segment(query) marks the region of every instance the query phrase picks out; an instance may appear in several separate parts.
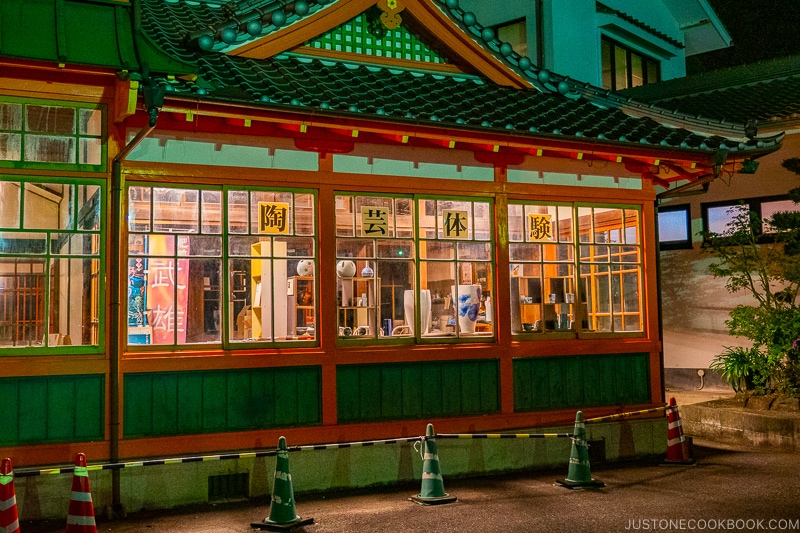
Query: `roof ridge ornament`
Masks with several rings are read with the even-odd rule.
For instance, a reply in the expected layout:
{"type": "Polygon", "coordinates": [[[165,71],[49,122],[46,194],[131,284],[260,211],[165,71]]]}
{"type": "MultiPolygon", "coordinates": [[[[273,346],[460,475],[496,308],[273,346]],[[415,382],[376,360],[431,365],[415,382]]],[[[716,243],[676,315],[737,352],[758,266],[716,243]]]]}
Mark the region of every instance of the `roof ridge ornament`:
{"type": "Polygon", "coordinates": [[[230,0],[222,5],[221,9],[223,14],[227,17],[231,19],[236,19],[240,8],[239,3],[235,0],[230,0]]]}
{"type": "Polygon", "coordinates": [[[406,7],[402,5],[401,0],[378,0],[377,5],[383,12],[380,16],[380,21],[387,29],[392,30],[398,27],[402,23],[402,19],[399,14],[406,7]]]}

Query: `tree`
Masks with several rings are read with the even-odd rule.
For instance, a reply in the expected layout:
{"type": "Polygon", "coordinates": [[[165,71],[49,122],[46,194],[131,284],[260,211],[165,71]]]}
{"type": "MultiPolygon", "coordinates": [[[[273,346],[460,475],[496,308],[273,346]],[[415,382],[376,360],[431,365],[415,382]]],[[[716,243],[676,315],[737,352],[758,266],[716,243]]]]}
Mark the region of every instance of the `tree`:
{"type": "MultiPolygon", "coordinates": [[[[758,392],[769,392],[775,390],[786,396],[800,395],[800,306],[797,301],[800,290],[800,212],[779,212],[763,222],[754,212],[743,209],[732,209],[733,218],[723,234],[706,233],[705,238],[707,249],[718,261],[708,266],[713,276],[727,279],[726,288],[731,292],[748,292],[755,301],[755,305],[739,305],[732,310],[726,324],[730,334],[747,338],[753,343],[745,359],[739,353],[730,349],[715,358],[711,367],[730,374],[733,363],[743,365],[736,373],[758,392]]],[[[800,176],[800,159],[792,158],[783,162],[783,167],[800,176]]],[[[790,191],[790,197],[795,204],[800,203],[800,187],[790,191]]],[[[735,389],[740,384],[732,383],[735,389]]]]}

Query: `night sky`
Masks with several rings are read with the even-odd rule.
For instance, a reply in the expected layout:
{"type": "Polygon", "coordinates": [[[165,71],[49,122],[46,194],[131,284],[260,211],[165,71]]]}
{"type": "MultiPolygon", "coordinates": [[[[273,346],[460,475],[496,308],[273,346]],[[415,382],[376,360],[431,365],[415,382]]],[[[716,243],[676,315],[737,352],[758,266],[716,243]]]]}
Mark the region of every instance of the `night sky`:
{"type": "Polygon", "coordinates": [[[727,29],[733,40],[733,45],[729,48],[687,58],[687,73],[689,74],[766,60],[800,53],[800,39],[797,34],[800,30],[800,0],[709,0],[711,4],[727,29]]]}

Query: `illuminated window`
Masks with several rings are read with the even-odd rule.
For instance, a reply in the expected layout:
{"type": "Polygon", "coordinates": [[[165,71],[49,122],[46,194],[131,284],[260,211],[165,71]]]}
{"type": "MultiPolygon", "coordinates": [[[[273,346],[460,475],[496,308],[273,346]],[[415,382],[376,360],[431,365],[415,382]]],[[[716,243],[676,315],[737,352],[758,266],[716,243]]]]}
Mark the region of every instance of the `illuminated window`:
{"type": "Polygon", "coordinates": [[[315,319],[316,313],[314,195],[307,192],[233,188],[190,188],[134,186],[128,188],[128,345],[154,345],[274,343],[296,341],[303,344],[316,339],[315,319]]]}
{"type": "MultiPolygon", "coordinates": [[[[413,336],[418,329],[416,321],[418,294],[415,290],[416,268],[414,234],[413,198],[341,194],[336,196],[336,258],[338,315],[337,320],[339,338],[363,340],[380,338],[386,340],[413,336]]],[[[422,317],[426,325],[428,314],[422,317]]]]}
{"type": "Polygon", "coordinates": [[[736,218],[749,212],[750,208],[749,204],[738,204],[706,205],[703,206],[703,212],[704,224],[706,231],[724,236],[733,232],[733,227],[732,225],[736,218]]]}
{"type": "Polygon", "coordinates": [[[513,22],[501,25],[496,28],[497,34],[497,38],[502,42],[507,42],[512,45],[513,50],[523,57],[528,56],[527,29],[525,20],[518,20],[513,22]]]}
{"type": "Polygon", "coordinates": [[[105,169],[105,123],[103,107],[84,104],[75,104],[60,102],[32,102],[4,97],[0,102],[0,166],[24,168],[58,168],[62,169],[96,171],[105,169]]]}
{"type": "Polygon", "coordinates": [[[603,37],[601,41],[602,73],[603,88],[611,90],[618,90],[650,84],[660,81],[660,63],[656,60],[607,38],[603,37]]]}
{"type": "Polygon", "coordinates": [[[575,280],[575,255],[573,213],[572,207],[568,205],[549,205],[509,204],[511,315],[512,333],[539,333],[553,331],[573,331],[576,317],[575,280]]]}
{"type": "Polygon", "coordinates": [[[0,178],[0,349],[10,347],[33,352],[55,348],[61,353],[86,352],[86,346],[96,352],[101,343],[102,302],[105,291],[101,291],[103,252],[101,222],[104,218],[102,207],[104,195],[102,182],[94,180],[67,181],[52,179],[15,179],[0,178]]]}
{"type": "Polygon", "coordinates": [[[788,199],[776,199],[778,200],[764,201],[760,203],[760,207],[762,222],[762,232],[766,234],[773,233],[775,232],[775,228],[770,224],[770,220],[776,213],[783,212],[800,212],[800,205],[788,199]]]}
{"type": "Polygon", "coordinates": [[[701,205],[704,227],[706,231],[723,236],[731,233],[735,228],[730,224],[739,216],[751,212],[761,221],[761,226],[755,230],[765,235],[775,234],[775,228],[770,224],[770,220],[776,213],[785,212],[800,212],[800,206],[792,201],[786,196],[778,196],[776,197],[750,198],[740,201],[715,202],[701,205]]]}
{"type": "Polygon", "coordinates": [[[510,297],[512,333],[516,335],[555,333],[574,335],[577,331],[614,333],[641,332],[643,328],[642,281],[642,261],[639,210],[634,208],[589,206],[577,207],[567,204],[510,203],[509,208],[510,297]]]}
{"type": "Polygon", "coordinates": [[[493,249],[492,242],[494,209],[490,200],[463,200],[428,198],[419,198],[417,204],[418,213],[419,261],[420,292],[429,292],[431,301],[430,324],[423,336],[438,337],[480,338],[491,337],[494,332],[494,314],[492,305],[493,283],[493,249]]]}

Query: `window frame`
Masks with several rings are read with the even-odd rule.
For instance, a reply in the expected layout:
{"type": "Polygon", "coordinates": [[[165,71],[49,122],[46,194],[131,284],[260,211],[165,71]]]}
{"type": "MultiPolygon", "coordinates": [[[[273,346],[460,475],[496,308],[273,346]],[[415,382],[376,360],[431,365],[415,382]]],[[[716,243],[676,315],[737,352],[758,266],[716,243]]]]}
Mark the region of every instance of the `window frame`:
{"type": "MultiPolygon", "coordinates": [[[[318,216],[319,194],[315,189],[285,187],[249,186],[234,184],[211,185],[194,183],[172,183],[168,184],[131,180],[125,183],[125,214],[129,216],[128,192],[131,187],[161,188],[199,191],[219,191],[221,200],[220,233],[203,233],[202,228],[202,199],[198,208],[200,215],[198,221],[200,228],[197,233],[181,232],[158,232],[151,226],[149,231],[130,231],[129,224],[124,225],[122,240],[125,246],[124,261],[139,257],[151,257],[153,254],[130,255],[128,248],[129,235],[172,235],[176,236],[191,235],[218,235],[221,239],[220,268],[219,327],[219,342],[191,342],[179,343],[177,337],[172,344],[148,344],[130,343],[127,330],[128,324],[124,325],[125,351],[129,354],[148,352],[174,352],[184,350],[221,349],[234,351],[258,349],[276,351],[285,348],[315,348],[320,346],[319,317],[319,263],[319,231],[318,216]],[[230,237],[256,237],[260,234],[252,233],[252,201],[250,196],[251,192],[288,193],[295,195],[311,195],[314,212],[312,223],[313,235],[297,235],[294,231],[286,237],[295,238],[309,238],[313,240],[313,313],[316,329],[315,335],[309,339],[277,340],[237,340],[231,338],[230,323],[237,318],[232,316],[233,299],[231,284],[232,269],[228,267],[234,259],[253,260],[251,255],[230,254],[230,237]],[[230,233],[229,228],[229,191],[240,191],[248,193],[247,231],[243,233],[230,233]]],[[[255,288],[248,285],[248,300],[252,309],[255,288]]],[[[293,256],[284,257],[271,254],[269,260],[282,259],[291,260],[293,256]]],[[[296,221],[296,214],[293,210],[292,221],[296,221]]],[[[187,255],[186,259],[195,258],[187,255]]]]}
{"type": "MultiPolygon", "coordinates": [[[[496,292],[498,288],[498,274],[495,260],[497,249],[496,233],[497,224],[496,197],[490,195],[470,196],[450,196],[430,194],[415,194],[414,199],[416,208],[415,213],[415,241],[417,258],[416,271],[418,292],[422,290],[421,283],[422,262],[449,262],[455,265],[455,286],[459,285],[458,278],[460,274],[459,265],[474,262],[488,264],[491,271],[487,279],[487,284],[491,284],[490,295],[495,294],[495,310],[496,308],[496,292]],[[420,235],[420,218],[422,214],[419,208],[420,202],[429,200],[437,203],[441,201],[470,202],[472,220],[471,237],[467,239],[447,239],[440,235],[441,213],[437,210],[433,237],[423,239],[420,235]],[[434,242],[443,240],[454,243],[454,257],[450,259],[434,259],[430,258],[423,260],[421,249],[421,242],[434,242]],[[458,244],[462,242],[489,243],[489,260],[471,261],[458,258],[458,244]],[[489,219],[488,237],[486,240],[476,239],[475,234],[476,227],[474,217],[475,203],[487,203],[490,214],[489,219]]],[[[424,345],[430,344],[495,343],[498,337],[497,316],[496,310],[490,323],[491,329],[490,335],[479,335],[459,332],[457,328],[452,336],[438,336],[422,337],[417,340],[417,344],[424,345]]],[[[457,302],[452,302],[454,308],[457,302]]]]}
{"type": "MultiPolygon", "coordinates": [[[[348,198],[353,201],[354,235],[336,235],[333,259],[336,264],[347,260],[366,262],[373,270],[371,286],[370,279],[359,276],[357,264],[356,283],[365,283],[367,293],[372,292],[369,296],[375,301],[372,306],[365,306],[369,321],[369,308],[373,309],[376,329],[383,329],[381,310],[382,304],[380,289],[384,287],[378,285],[380,273],[378,262],[396,262],[411,261],[413,268],[412,280],[415,297],[415,322],[419,314],[418,309],[420,289],[418,285],[419,253],[416,234],[418,225],[416,197],[412,194],[378,192],[337,190],[334,194],[334,203],[341,198],[348,198]],[[358,198],[376,198],[382,200],[392,200],[392,237],[362,237],[357,230],[359,213],[355,209],[358,198]],[[393,259],[378,256],[377,241],[412,241],[413,258],[393,259]],[[349,240],[375,240],[375,249],[370,257],[347,257],[339,255],[340,239],[343,243],[349,240]],[[412,224],[410,237],[397,237],[397,216],[396,203],[397,199],[408,200],[413,212],[411,219],[412,224]]],[[[347,328],[346,321],[343,327],[339,318],[347,315],[347,311],[356,306],[339,306],[339,279],[337,275],[334,298],[337,302],[337,313],[334,319],[337,329],[336,342],[337,346],[401,344],[414,344],[419,338],[418,331],[411,335],[382,335],[376,330],[374,335],[368,330],[366,335],[359,335],[357,330],[345,335],[339,328],[347,328]]],[[[358,298],[359,294],[353,294],[352,298],[358,298]]],[[[354,309],[353,314],[358,312],[354,309]]]]}
{"type": "Polygon", "coordinates": [[[529,50],[528,45],[528,38],[527,17],[520,17],[515,19],[509,20],[495,25],[493,28],[498,39],[502,42],[509,42],[512,46],[513,50],[522,57],[528,57],[529,50]],[[524,42],[518,44],[525,47],[523,51],[518,50],[518,45],[505,40],[501,36],[501,31],[517,25],[521,23],[523,30],[523,34],[525,38],[524,42]]]}
{"type": "MultiPolygon", "coordinates": [[[[27,346],[0,346],[0,357],[36,355],[80,355],[105,353],[106,333],[106,291],[100,289],[107,270],[106,251],[107,229],[106,198],[108,188],[106,180],[95,178],[72,178],[41,176],[20,176],[0,174],[0,180],[19,183],[23,191],[26,184],[34,184],[38,183],[70,185],[76,187],[74,197],[70,201],[75,209],[72,219],[76,226],[71,229],[33,228],[25,229],[25,194],[20,194],[20,206],[18,227],[14,228],[4,227],[0,228],[0,232],[13,233],[47,233],[47,246],[44,253],[2,253],[3,258],[27,258],[43,260],[43,284],[42,289],[44,298],[42,326],[45,330],[46,343],[27,346]],[[72,259],[97,259],[97,293],[92,296],[90,288],[88,298],[96,298],[97,316],[91,318],[92,326],[96,327],[96,344],[62,344],[50,345],[50,334],[52,280],[49,269],[53,260],[72,259]],[[53,253],[51,246],[51,234],[89,235],[96,236],[97,254],[53,253]],[[80,229],[78,225],[80,219],[79,200],[77,192],[79,186],[97,187],[98,229],[80,229]]],[[[91,284],[92,272],[87,280],[91,284]]]]}
{"type": "Polygon", "coordinates": [[[630,46],[623,44],[607,35],[601,35],[600,41],[601,73],[601,78],[600,83],[603,88],[612,91],[617,91],[629,88],[661,82],[661,61],[656,58],[630,46]],[[624,52],[626,64],[625,69],[626,87],[617,87],[616,72],[616,50],[618,49],[624,52]],[[642,83],[638,85],[633,85],[633,77],[632,60],[634,56],[638,57],[641,61],[642,69],[642,83]],[[609,46],[609,55],[610,87],[606,85],[605,52],[605,46],[609,46]],[[651,65],[655,67],[655,81],[649,81],[651,65]]]}
{"type": "Polygon", "coordinates": [[[99,103],[24,98],[0,95],[0,104],[20,104],[22,108],[21,129],[17,130],[5,129],[0,129],[0,133],[14,133],[20,135],[20,160],[14,160],[0,159],[0,168],[89,172],[107,172],[107,164],[108,128],[107,124],[108,110],[107,105],[99,103]],[[47,134],[55,136],[75,139],[76,159],[74,163],[68,162],[41,162],[25,161],[25,136],[41,135],[40,132],[29,131],[26,122],[26,115],[25,111],[27,106],[44,106],[75,109],[75,131],[71,134],[47,134]],[[100,139],[100,164],[78,163],[82,139],[100,139]],[[100,111],[101,115],[100,124],[101,130],[99,135],[80,134],[80,110],[100,111]]]}
{"type": "Polygon", "coordinates": [[[685,213],[685,225],[687,238],[670,241],[662,241],[659,232],[657,232],[657,241],[660,250],[669,250],[692,249],[693,245],[693,238],[691,230],[691,204],[682,204],[680,205],[670,205],[662,207],[658,207],[656,211],[656,217],[659,228],[661,227],[659,215],[663,213],[674,213],[681,212],[685,213]]]}
{"type": "MultiPolygon", "coordinates": [[[[775,236],[775,232],[765,231],[762,207],[764,204],[781,201],[790,201],[789,194],[782,195],[773,195],[761,197],[755,197],[732,200],[725,200],[703,203],[701,203],[701,213],[703,228],[703,246],[707,245],[707,235],[709,232],[709,220],[708,215],[709,209],[724,207],[732,208],[740,205],[744,205],[748,206],[748,210],[755,213],[761,221],[761,225],[757,230],[757,242],[761,244],[773,242],[771,238],[775,236]]],[[[796,210],[800,213],[800,205],[797,205],[796,210]]]]}
{"type": "MultiPolygon", "coordinates": [[[[646,335],[646,296],[644,288],[644,244],[642,240],[642,206],[638,204],[617,204],[553,201],[530,199],[509,199],[509,204],[522,205],[524,217],[524,206],[553,206],[557,208],[566,207],[570,209],[572,220],[572,240],[564,243],[572,247],[572,260],[565,263],[573,266],[572,281],[571,286],[575,288],[574,294],[573,321],[576,325],[570,330],[546,329],[527,331],[511,331],[511,324],[509,330],[514,341],[599,338],[640,338],[646,335]],[[642,329],[638,331],[613,331],[615,317],[632,313],[614,309],[609,300],[609,313],[612,331],[590,330],[582,325],[593,314],[598,314],[597,310],[590,309],[583,283],[583,266],[598,265],[609,265],[608,275],[610,284],[613,276],[624,276],[623,272],[611,269],[611,266],[635,265],[638,270],[639,309],[638,314],[642,329]],[[626,211],[638,211],[637,228],[638,242],[634,244],[623,242],[615,244],[609,243],[581,242],[580,213],[581,208],[604,209],[621,209],[623,218],[620,232],[624,235],[627,228],[624,217],[626,211]],[[588,245],[593,246],[618,246],[620,254],[624,252],[621,248],[635,246],[638,250],[638,262],[632,263],[624,261],[592,262],[581,259],[581,248],[588,245]]],[[[531,263],[511,257],[511,246],[517,244],[527,244],[528,241],[523,232],[522,240],[512,241],[509,235],[509,264],[512,269],[515,263],[531,263]]],[[[512,293],[508,293],[509,305],[521,305],[521,302],[512,302],[512,293]]],[[[594,220],[592,220],[592,235],[594,235],[594,220]]],[[[543,259],[537,264],[546,264],[543,259]]],[[[562,243],[560,239],[552,244],[562,243]]],[[[542,308],[546,304],[542,301],[542,308]]]]}

